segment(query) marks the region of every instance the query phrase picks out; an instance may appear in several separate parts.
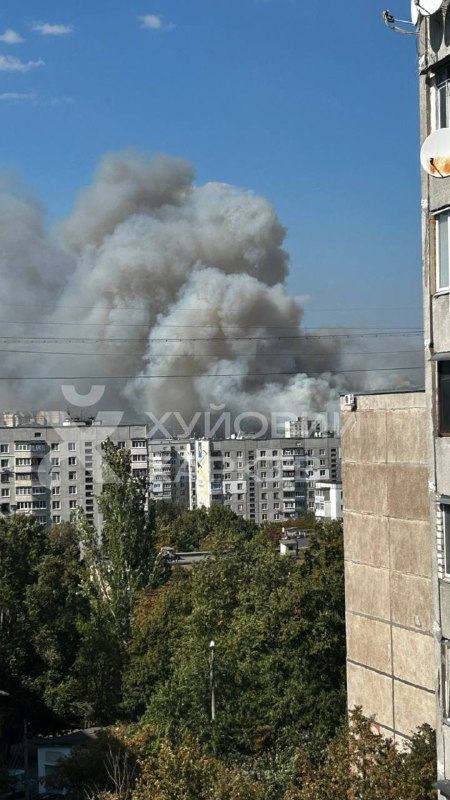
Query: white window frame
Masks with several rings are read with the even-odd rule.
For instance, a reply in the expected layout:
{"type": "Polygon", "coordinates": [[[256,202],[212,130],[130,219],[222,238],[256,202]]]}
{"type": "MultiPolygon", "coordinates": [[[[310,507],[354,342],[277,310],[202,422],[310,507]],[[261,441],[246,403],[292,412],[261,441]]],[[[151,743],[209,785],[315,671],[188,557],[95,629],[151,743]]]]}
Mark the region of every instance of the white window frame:
{"type": "Polygon", "coordinates": [[[444,550],[443,569],[445,577],[450,578],[450,504],[442,502],[441,505],[442,520],[443,536],[444,550]]]}
{"type": "Polygon", "coordinates": [[[445,209],[435,215],[436,225],[436,292],[448,292],[450,289],[450,209],[445,209]],[[441,258],[441,219],[446,216],[447,234],[447,280],[445,284],[441,285],[441,258]]]}
{"type": "Polygon", "coordinates": [[[435,78],[434,105],[433,114],[435,131],[443,128],[450,127],[450,66],[448,64],[437,70],[435,78]],[[446,96],[446,125],[441,125],[441,95],[442,91],[446,96]]]}
{"type": "Polygon", "coordinates": [[[444,639],[441,644],[441,706],[443,718],[450,722],[450,640],[444,639]]]}

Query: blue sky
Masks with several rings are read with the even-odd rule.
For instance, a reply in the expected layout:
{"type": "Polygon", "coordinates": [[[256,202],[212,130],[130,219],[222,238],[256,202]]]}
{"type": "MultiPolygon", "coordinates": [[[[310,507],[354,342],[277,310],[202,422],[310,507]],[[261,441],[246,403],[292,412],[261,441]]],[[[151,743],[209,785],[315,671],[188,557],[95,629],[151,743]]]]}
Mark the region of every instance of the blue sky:
{"type": "MultiPolygon", "coordinates": [[[[18,172],[46,206],[50,223],[69,212],[78,190],[89,181],[95,165],[105,151],[129,147],[184,156],[196,163],[197,181],[224,181],[262,193],[272,201],[288,231],[287,246],[291,255],[290,291],[309,297],[307,324],[421,325],[420,185],[417,66],[414,38],[398,36],[385,28],[381,20],[382,0],[348,0],[345,4],[310,0],[71,0],[1,0],[0,34],[14,30],[24,42],[0,41],[0,167],[18,172]]],[[[409,0],[399,0],[389,9],[402,18],[408,14],[409,0]]]]}

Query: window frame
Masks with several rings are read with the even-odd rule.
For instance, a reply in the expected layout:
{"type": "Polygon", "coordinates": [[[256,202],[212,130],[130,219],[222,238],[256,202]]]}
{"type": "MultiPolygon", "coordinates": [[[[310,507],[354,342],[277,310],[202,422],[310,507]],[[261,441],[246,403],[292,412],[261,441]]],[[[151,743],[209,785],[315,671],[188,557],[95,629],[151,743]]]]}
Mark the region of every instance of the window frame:
{"type": "Polygon", "coordinates": [[[436,375],[437,379],[437,421],[438,433],[440,437],[445,437],[450,436],[450,421],[446,430],[443,423],[443,409],[444,405],[443,398],[443,390],[444,384],[450,383],[450,360],[442,359],[437,359],[437,371],[436,375]],[[443,372],[443,364],[449,364],[448,375],[443,372]]]}
{"type": "Polygon", "coordinates": [[[435,288],[437,293],[448,293],[450,290],[450,209],[448,208],[440,211],[433,216],[436,224],[436,259],[435,278],[436,284],[435,288]],[[447,278],[446,285],[441,285],[441,221],[445,216],[447,224],[447,278]]]}

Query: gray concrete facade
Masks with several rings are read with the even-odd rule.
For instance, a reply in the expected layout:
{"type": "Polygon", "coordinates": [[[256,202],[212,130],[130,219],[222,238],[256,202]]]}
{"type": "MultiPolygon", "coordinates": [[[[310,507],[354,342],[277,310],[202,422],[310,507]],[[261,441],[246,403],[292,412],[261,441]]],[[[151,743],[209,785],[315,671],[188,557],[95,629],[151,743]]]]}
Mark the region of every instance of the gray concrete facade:
{"type": "Polygon", "coordinates": [[[436,697],[432,562],[428,497],[428,452],[426,434],[427,407],[425,393],[400,393],[355,397],[355,408],[349,409],[343,401],[341,409],[344,500],[344,534],[345,548],[348,709],[360,705],[368,716],[374,715],[381,732],[402,742],[425,722],[436,726],[436,697]]]}
{"type": "Polygon", "coordinates": [[[123,425],[113,428],[98,424],[89,425],[76,423],[58,426],[40,426],[0,427],[0,512],[5,515],[20,513],[30,514],[46,525],[68,521],[77,506],[82,508],[90,521],[97,525],[101,523],[98,512],[95,496],[100,494],[102,486],[102,443],[109,437],[114,443],[131,450],[133,471],[137,475],[148,475],[147,429],[145,425],[123,425]]]}

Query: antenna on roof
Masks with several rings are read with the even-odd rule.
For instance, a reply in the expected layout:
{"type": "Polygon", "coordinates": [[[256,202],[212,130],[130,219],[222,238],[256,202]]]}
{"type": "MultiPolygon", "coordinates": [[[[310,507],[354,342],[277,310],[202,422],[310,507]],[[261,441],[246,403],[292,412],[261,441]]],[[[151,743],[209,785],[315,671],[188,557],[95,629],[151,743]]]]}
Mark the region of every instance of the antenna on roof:
{"type": "Polygon", "coordinates": [[[414,26],[415,28],[416,23],[412,21],[397,19],[387,10],[382,13],[383,20],[386,25],[389,29],[401,34],[406,35],[417,35],[417,30],[410,30],[399,27],[399,23],[405,25],[414,26]]]}

